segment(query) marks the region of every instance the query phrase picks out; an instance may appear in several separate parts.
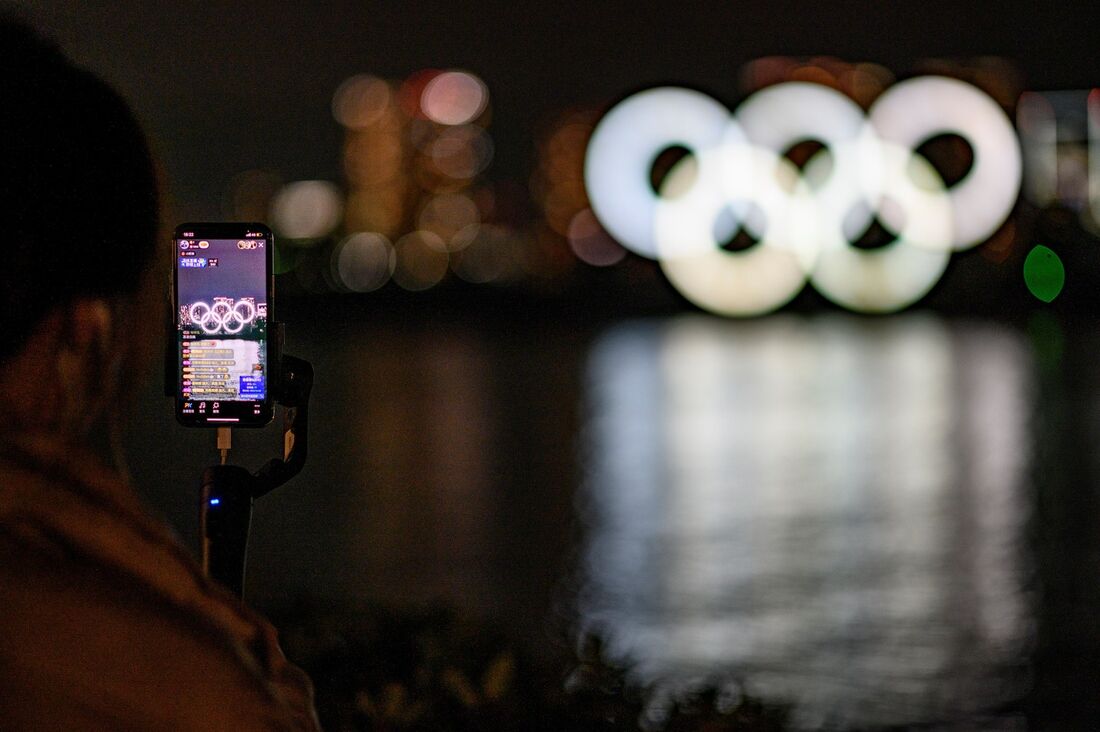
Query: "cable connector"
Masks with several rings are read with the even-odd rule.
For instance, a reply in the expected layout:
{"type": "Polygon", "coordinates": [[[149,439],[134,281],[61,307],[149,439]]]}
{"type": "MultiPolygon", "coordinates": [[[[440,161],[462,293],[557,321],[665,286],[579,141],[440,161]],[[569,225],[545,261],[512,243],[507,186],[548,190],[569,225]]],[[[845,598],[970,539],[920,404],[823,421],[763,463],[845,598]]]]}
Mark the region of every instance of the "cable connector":
{"type": "Polygon", "coordinates": [[[222,466],[226,464],[229,451],[232,446],[232,429],[229,427],[218,427],[216,431],[217,448],[220,453],[222,466]]]}

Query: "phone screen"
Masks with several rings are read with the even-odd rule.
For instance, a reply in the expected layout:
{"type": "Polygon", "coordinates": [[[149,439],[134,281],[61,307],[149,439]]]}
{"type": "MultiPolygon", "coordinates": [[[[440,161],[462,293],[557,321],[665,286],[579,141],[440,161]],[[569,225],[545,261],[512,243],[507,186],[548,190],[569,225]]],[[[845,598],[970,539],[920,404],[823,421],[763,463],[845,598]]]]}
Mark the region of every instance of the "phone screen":
{"type": "Polygon", "coordinates": [[[272,286],[272,233],[260,224],[184,224],[177,228],[175,236],[175,316],[178,371],[176,418],[187,426],[262,426],[272,420],[269,333],[272,286]]]}

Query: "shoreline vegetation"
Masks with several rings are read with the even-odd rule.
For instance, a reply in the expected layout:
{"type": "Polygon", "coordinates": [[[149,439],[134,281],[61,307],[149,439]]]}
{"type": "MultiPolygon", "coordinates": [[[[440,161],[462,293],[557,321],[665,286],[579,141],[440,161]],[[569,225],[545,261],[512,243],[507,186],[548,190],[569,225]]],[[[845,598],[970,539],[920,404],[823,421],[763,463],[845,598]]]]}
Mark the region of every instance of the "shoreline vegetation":
{"type": "Polygon", "coordinates": [[[317,709],[323,728],[332,732],[367,730],[428,730],[461,732],[506,729],[572,731],[637,730],[675,732],[683,730],[735,730],[770,731],[787,729],[787,711],[744,696],[727,682],[701,687],[676,699],[631,684],[624,670],[606,661],[598,638],[586,638],[572,655],[563,637],[561,660],[537,659],[507,637],[497,624],[461,616],[445,608],[403,611],[373,607],[348,616],[304,602],[270,615],[278,628],[284,651],[314,679],[317,709]]]}

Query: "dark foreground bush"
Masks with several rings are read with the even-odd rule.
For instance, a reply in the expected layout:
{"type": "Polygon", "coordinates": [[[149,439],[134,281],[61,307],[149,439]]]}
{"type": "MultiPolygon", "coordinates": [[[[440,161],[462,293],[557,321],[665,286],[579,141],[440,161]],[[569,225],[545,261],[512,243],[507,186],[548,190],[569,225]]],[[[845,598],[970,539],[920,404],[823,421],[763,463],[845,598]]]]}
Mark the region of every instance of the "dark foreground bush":
{"type": "Polygon", "coordinates": [[[783,730],[784,711],[749,700],[727,684],[702,687],[672,699],[653,690],[629,684],[623,671],[604,661],[597,639],[589,639],[575,657],[557,662],[536,661],[508,640],[496,626],[459,617],[450,611],[394,612],[375,609],[350,616],[300,607],[274,615],[285,651],[314,679],[318,710],[324,729],[334,732],[357,730],[423,730],[462,732],[488,730],[552,730],[556,732],[599,730],[704,730],[783,730]]]}

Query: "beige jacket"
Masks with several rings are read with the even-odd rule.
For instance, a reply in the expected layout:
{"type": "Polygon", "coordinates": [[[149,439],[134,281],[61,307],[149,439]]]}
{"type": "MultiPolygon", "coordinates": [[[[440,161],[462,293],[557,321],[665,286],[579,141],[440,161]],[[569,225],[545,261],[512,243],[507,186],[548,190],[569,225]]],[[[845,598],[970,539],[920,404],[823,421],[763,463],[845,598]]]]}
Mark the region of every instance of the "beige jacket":
{"type": "Polygon", "coordinates": [[[223,589],[209,581],[167,527],[147,516],[132,490],[90,455],[72,455],[42,437],[0,441],[0,730],[317,730],[310,683],[304,673],[286,660],[278,646],[274,628],[223,589]]]}

